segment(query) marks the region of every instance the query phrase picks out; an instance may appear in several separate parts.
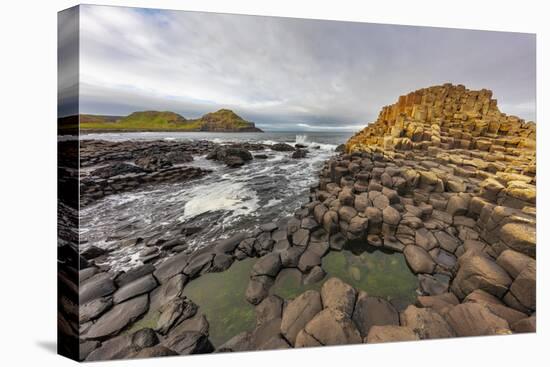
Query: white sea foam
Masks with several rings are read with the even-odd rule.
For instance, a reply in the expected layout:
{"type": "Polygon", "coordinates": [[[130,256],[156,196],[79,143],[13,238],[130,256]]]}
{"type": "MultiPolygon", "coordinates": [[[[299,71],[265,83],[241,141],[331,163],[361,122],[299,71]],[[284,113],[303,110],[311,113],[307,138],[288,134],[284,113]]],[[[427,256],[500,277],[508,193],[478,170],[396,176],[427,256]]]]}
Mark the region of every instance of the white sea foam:
{"type": "Polygon", "coordinates": [[[238,216],[248,215],[255,212],[258,208],[258,199],[255,192],[247,189],[242,182],[227,180],[222,175],[221,180],[201,186],[196,186],[184,194],[191,199],[184,205],[184,214],[178,218],[181,222],[204,213],[223,210],[230,211],[233,213],[228,217],[224,218],[224,221],[229,221],[238,216]]]}
{"type": "Polygon", "coordinates": [[[303,145],[307,145],[306,146],[310,144],[311,143],[307,141],[307,135],[296,135],[295,142],[295,143],[303,145]]]}
{"type": "Polygon", "coordinates": [[[283,202],[283,200],[281,199],[270,199],[264,206],[264,208],[275,206],[283,202]]]}

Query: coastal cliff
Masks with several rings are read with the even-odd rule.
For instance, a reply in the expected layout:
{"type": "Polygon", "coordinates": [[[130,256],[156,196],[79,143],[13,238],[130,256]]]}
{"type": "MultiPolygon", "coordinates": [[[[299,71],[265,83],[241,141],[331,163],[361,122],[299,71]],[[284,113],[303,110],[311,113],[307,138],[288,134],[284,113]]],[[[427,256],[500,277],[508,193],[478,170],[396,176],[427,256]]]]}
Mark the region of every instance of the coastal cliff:
{"type": "Polygon", "coordinates": [[[80,114],[80,129],[84,131],[185,131],[224,132],[262,132],[262,130],[256,127],[254,123],[245,120],[232,111],[227,109],[221,109],[215,112],[208,113],[197,119],[188,119],[174,112],[168,111],[144,111],[134,112],[126,116],[115,116],[80,114]]]}

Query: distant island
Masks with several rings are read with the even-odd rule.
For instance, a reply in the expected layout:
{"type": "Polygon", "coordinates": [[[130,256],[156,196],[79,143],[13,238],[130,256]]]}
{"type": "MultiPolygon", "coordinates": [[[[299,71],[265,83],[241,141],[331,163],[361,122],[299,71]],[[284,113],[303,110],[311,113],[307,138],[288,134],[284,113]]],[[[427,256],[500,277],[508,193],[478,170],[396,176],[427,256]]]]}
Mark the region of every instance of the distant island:
{"type": "Polygon", "coordinates": [[[86,131],[193,131],[216,132],[263,132],[261,129],[257,128],[253,122],[246,121],[231,110],[227,109],[221,109],[215,112],[208,113],[197,119],[188,119],[174,112],[166,111],[144,111],[134,112],[126,116],[99,115],[85,114],[80,114],[80,129],[86,131]]]}

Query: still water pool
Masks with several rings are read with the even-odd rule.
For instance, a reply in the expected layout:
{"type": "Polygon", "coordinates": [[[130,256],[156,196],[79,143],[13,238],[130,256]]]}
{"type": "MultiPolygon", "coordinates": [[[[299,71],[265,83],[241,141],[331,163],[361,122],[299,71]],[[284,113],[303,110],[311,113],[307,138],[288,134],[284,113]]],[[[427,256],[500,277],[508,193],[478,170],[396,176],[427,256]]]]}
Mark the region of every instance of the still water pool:
{"type": "MultiPolygon", "coordinates": [[[[270,292],[286,299],[293,298],[309,289],[319,290],[323,282],[330,277],[338,277],[354,287],[367,292],[370,296],[379,296],[391,302],[399,311],[415,301],[418,284],[417,278],[409,269],[402,254],[385,252],[361,243],[350,243],[340,252],[332,251],[323,258],[323,267],[327,273],[327,277],[315,284],[304,285],[301,273],[296,269],[286,269],[281,272],[270,292]]],[[[219,346],[235,335],[243,331],[252,330],[255,326],[255,308],[246,301],[245,294],[251,269],[256,259],[247,259],[234,263],[226,272],[206,274],[190,282],[183,293],[197,304],[210,323],[210,338],[215,347],[219,346]]]]}
{"type": "Polygon", "coordinates": [[[253,306],[246,301],[245,294],[252,267],[257,259],[246,259],[241,261],[237,261],[226,271],[219,273],[207,273],[192,281],[185,287],[184,294],[199,306],[199,311],[205,315],[210,325],[209,332],[211,341],[216,348],[240,332],[254,329],[255,323],[255,311],[253,306]]]}
{"type": "Polygon", "coordinates": [[[346,246],[343,251],[333,251],[324,257],[322,266],[328,275],[322,281],[312,284],[304,285],[299,271],[291,269],[281,272],[271,290],[272,293],[286,299],[295,297],[304,291],[310,289],[319,290],[323,282],[330,277],[338,277],[355,288],[366,292],[371,296],[376,296],[384,298],[390,302],[398,309],[402,309],[415,301],[417,295],[418,281],[416,276],[412,273],[407,265],[403,255],[399,253],[386,252],[360,243],[353,243],[346,246]]]}

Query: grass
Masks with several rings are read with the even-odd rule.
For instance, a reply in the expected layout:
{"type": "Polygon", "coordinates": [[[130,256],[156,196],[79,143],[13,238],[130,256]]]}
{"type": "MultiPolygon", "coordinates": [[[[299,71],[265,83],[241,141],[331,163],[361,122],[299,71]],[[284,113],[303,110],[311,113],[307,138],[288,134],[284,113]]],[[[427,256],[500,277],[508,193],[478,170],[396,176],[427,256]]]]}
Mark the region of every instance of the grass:
{"type": "Polygon", "coordinates": [[[213,131],[236,130],[253,127],[252,123],[246,121],[232,111],[226,109],[222,109],[213,113],[209,113],[198,119],[187,120],[182,116],[176,113],[168,111],[147,111],[135,112],[125,117],[93,115],[80,115],[80,129],[85,130],[111,130],[140,131],[213,131]]]}

